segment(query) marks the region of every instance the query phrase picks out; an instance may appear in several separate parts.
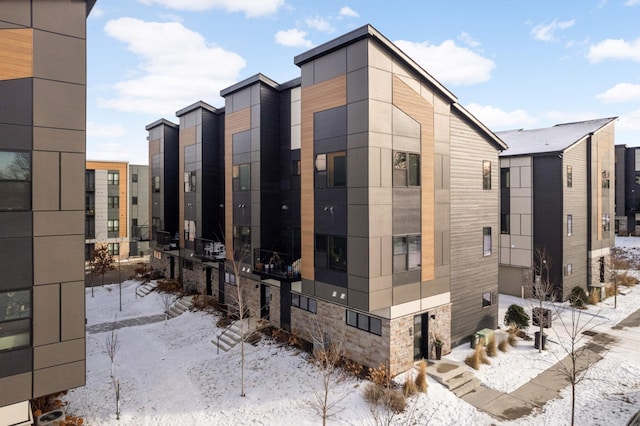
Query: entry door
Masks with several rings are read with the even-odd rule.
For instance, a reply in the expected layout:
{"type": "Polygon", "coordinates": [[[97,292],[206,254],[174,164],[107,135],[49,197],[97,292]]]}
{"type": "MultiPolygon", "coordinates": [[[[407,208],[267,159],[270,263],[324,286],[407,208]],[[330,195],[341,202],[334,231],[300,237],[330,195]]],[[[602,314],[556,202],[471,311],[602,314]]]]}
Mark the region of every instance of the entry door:
{"type": "Polygon", "coordinates": [[[263,284],[261,286],[260,298],[261,302],[261,318],[269,321],[270,309],[270,302],[271,298],[270,291],[270,286],[263,284]]]}
{"type": "Polygon", "coordinates": [[[424,313],[419,315],[414,316],[414,324],[413,328],[414,336],[414,360],[428,359],[428,321],[429,317],[428,313],[424,313]]]}
{"type": "Polygon", "coordinates": [[[206,295],[211,296],[212,294],[212,268],[208,267],[206,269],[206,295]]]}

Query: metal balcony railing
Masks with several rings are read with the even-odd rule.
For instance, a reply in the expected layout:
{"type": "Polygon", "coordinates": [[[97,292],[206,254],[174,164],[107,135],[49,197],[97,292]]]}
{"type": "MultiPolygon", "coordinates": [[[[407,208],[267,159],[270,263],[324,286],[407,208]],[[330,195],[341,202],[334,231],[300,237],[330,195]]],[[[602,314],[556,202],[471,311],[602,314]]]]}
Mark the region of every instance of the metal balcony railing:
{"type": "Polygon", "coordinates": [[[284,253],[261,249],[254,249],[254,265],[253,263],[254,272],[261,275],[287,279],[296,279],[300,277],[301,259],[292,259],[290,255],[284,253]]]}
{"type": "Polygon", "coordinates": [[[201,238],[194,238],[194,255],[199,258],[209,261],[215,261],[223,259],[226,257],[226,252],[225,247],[223,243],[207,239],[201,238]]]}

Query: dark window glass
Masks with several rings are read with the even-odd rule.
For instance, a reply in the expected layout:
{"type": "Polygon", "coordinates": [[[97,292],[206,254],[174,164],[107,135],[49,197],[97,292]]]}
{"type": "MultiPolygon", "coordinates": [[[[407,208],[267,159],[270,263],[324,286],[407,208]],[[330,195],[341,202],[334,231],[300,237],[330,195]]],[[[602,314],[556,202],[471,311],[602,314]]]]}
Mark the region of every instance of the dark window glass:
{"type": "Polygon", "coordinates": [[[233,165],[233,191],[245,191],[250,190],[250,164],[243,164],[239,165],[233,165]]]}
{"type": "Polygon", "coordinates": [[[107,177],[108,185],[119,185],[119,172],[117,171],[108,171],[107,177]]]}
{"type": "Polygon", "coordinates": [[[352,326],[357,327],[357,319],[358,315],[357,313],[353,311],[347,310],[346,313],[346,321],[348,325],[352,326]]]}
{"type": "Polygon", "coordinates": [[[370,317],[369,324],[370,322],[370,332],[377,335],[381,335],[381,320],[377,318],[370,317]]]}
{"type": "Polygon", "coordinates": [[[310,298],[308,300],[308,308],[309,312],[316,313],[317,313],[317,303],[316,299],[310,298]]]}
{"type": "Polygon", "coordinates": [[[153,192],[160,192],[160,176],[154,176],[153,179],[153,192]]]}
{"type": "Polygon", "coordinates": [[[346,271],[347,259],[347,239],[343,237],[339,237],[331,236],[330,239],[329,268],[338,270],[342,271],[346,271]]]}
{"type": "Polygon", "coordinates": [[[501,188],[509,188],[510,186],[510,169],[508,168],[501,168],[500,172],[501,174],[501,188]]]}
{"type": "Polygon", "coordinates": [[[132,174],[132,182],[138,182],[138,174],[132,174]]]}
{"type": "Polygon", "coordinates": [[[31,156],[30,152],[22,152],[0,151],[0,210],[31,210],[31,156]]]}
{"type": "Polygon", "coordinates": [[[501,214],[501,233],[504,234],[510,234],[510,214],[501,214]]]}
{"type": "Polygon", "coordinates": [[[572,236],[572,215],[567,215],[567,236],[572,236]]]}
{"type": "Polygon", "coordinates": [[[483,293],[482,298],[482,308],[487,307],[492,305],[492,300],[491,293],[489,292],[485,293],[483,293]]]}
{"type": "Polygon", "coordinates": [[[420,156],[417,154],[409,154],[408,184],[410,186],[420,186],[420,156]]]}
{"type": "Polygon", "coordinates": [[[297,294],[292,294],[292,303],[291,301],[292,306],[299,307],[300,305],[300,296],[297,294]]]}
{"type": "Polygon", "coordinates": [[[567,187],[571,188],[572,186],[572,167],[571,165],[567,165],[567,187]]]}
{"type": "Polygon", "coordinates": [[[410,153],[398,151],[394,151],[393,156],[393,186],[420,186],[420,154],[410,153]]]}
{"type": "Polygon", "coordinates": [[[119,208],[119,197],[117,196],[108,196],[108,208],[119,208]]]}
{"type": "Polygon", "coordinates": [[[331,164],[329,172],[329,187],[339,187],[346,186],[346,156],[344,152],[339,153],[330,154],[331,164]]]}
{"type": "Polygon", "coordinates": [[[138,203],[138,198],[137,196],[133,196],[132,199],[132,205],[137,205],[138,203]]]}
{"type": "Polygon", "coordinates": [[[362,330],[368,331],[369,329],[369,317],[366,315],[362,314],[358,314],[357,327],[362,330]]]}
{"type": "Polygon", "coordinates": [[[248,226],[233,226],[234,248],[236,260],[246,260],[250,259],[251,245],[251,228],[248,226]]]}

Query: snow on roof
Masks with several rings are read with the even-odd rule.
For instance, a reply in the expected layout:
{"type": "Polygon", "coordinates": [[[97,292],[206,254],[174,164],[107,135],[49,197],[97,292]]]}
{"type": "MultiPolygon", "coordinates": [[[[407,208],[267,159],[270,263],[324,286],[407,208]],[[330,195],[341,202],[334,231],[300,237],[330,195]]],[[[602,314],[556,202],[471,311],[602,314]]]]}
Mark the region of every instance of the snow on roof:
{"type": "Polygon", "coordinates": [[[611,117],[571,123],[558,124],[551,127],[538,129],[526,130],[520,129],[507,131],[495,132],[497,136],[503,140],[509,147],[499,155],[502,156],[509,156],[553,152],[561,152],[618,118],[616,117],[611,117]]]}

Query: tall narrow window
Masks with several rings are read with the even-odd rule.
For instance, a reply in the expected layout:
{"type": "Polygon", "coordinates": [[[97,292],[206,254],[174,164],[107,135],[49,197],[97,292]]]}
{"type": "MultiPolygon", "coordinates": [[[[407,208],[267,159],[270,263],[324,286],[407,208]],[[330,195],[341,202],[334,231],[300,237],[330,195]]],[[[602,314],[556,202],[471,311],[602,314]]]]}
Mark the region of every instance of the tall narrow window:
{"type": "Polygon", "coordinates": [[[567,236],[572,236],[572,215],[567,215],[567,236]]]}
{"type": "Polygon", "coordinates": [[[153,179],[153,192],[157,192],[156,193],[160,192],[160,176],[154,176],[153,179]]]}
{"type": "Polygon", "coordinates": [[[606,189],[610,188],[610,172],[606,170],[604,171],[602,171],[602,188],[606,189]]]}
{"type": "Polygon", "coordinates": [[[609,232],[610,230],[610,214],[608,213],[603,213],[602,216],[602,231],[605,232],[609,232]]]}
{"type": "Polygon", "coordinates": [[[346,154],[344,151],[336,152],[315,155],[315,188],[338,187],[342,187],[346,186],[346,166],[346,154]]]}
{"type": "Polygon", "coordinates": [[[492,253],[492,243],[491,228],[489,227],[484,227],[483,230],[483,256],[490,256],[492,253]]]}
{"type": "Polygon", "coordinates": [[[0,151],[0,210],[10,211],[13,210],[29,210],[31,207],[31,152],[20,152],[0,151]]]}
{"type": "Polygon", "coordinates": [[[113,209],[115,209],[119,208],[119,197],[117,196],[108,196],[108,208],[113,209]]]}
{"type": "Polygon", "coordinates": [[[136,173],[132,174],[132,182],[138,182],[138,174],[134,174],[136,173]]]}
{"type": "Polygon", "coordinates": [[[483,183],[483,189],[487,190],[491,189],[491,162],[485,159],[482,163],[483,183]]]}
{"type": "Polygon", "coordinates": [[[510,186],[510,169],[508,168],[501,168],[500,171],[501,188],[509,188],[510,186]]]}
{"type": "Polygon", "coordinates": [[[571,165],[567,165],[566,169],[567,171],[567,187],[570,188],[572,187],[572,167],[571,165]]]}
{"type": "Polygon", "coordinates": [[[399,151],[394,151],[393,156],[393,185],[397,187],[400,186],[420,186],[420,155],[415,153],[410,153],[399,151]]]}
{"type": "Polygon", "coordinates": [[[189,172],[185,172],[184,175],[184,192],[195,192],[196,190],[196,184],[197,180],[196,173],[195,171],[191,171],[189,172]]]}
{"type": "Polygon", "coordinates": [[[508,214],[501,214],[501,234],[510,234],[510,214],[506,213],[508,214]]]}
{"type": "Polygon", "coordinates": [[[120,254],[119,251],[119,243],[108,243],[108,254],[112,256],[116,256],[120,254]]]}
{"type": "Polygon", "coordinates": [[[421,239],[420,235],[409,235],[407,236],[399,236],[393,237],[393,262],[394,272],[403,272],[409,270],[421,268],[421,239]]]}
{"type": "Polygon", "coordinates": [[[138,198],[137,196],[133,196],[132,199],[132,205],[137,205],[138,203],[138,198]]]}
{"type": "Polygon", "coordinates": [[[233,165],[233,191],[247,191],[251,189],[250,184],[250,164],[243,164],[239,165],[233,165]]]}
{"type": "Polygon", "coordinates": [[[119,221],[118,219],[114,219],[112,220],[108,220],[107,223],[108,232],[114,232],[119,231],[119,221]]]}
{"type": "Polygon", "coordinates": [[[236,260],[245,261],[249,261],[251,258],[251,228],[248,226],[233,226],[233,240],[235,256],[236,260]]]}

